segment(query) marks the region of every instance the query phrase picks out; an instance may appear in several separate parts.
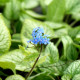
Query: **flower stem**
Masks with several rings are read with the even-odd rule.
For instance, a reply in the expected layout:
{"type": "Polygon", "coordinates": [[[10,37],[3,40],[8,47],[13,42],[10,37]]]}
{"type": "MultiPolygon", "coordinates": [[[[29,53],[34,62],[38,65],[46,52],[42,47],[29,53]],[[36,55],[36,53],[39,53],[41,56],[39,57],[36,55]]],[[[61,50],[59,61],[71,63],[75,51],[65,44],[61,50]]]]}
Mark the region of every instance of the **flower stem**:
{"type": "Polygon", "coordinates": [[[26,79],[27,80],[29,76],[30,76],[33,71],[33,70],[35,67],[40,57],[42,49],[42,44],[41,46],[40,53],[36,60],[35,61],[35,62],[29,73],[27,74],[26,79]]]}

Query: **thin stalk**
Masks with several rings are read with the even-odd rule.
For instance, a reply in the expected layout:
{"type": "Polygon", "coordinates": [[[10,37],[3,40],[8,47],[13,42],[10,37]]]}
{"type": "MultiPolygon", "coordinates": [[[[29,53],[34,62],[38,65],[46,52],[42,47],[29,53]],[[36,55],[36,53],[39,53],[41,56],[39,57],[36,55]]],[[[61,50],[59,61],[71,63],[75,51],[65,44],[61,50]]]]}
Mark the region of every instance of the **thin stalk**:
{"type": "Polygon", "coordinates": [[[13,31],[13,33],[16,33],[16,30],[14,25],[14,21],[12,19],[11,24],[11,28],[13,31]]]}
{"type": "Polygon", "coordinates": [[[51,75],[47,75],[53,80],[55,80],[51,75]]]}
{"type": "Polygon", "coordinates": [[[69,17],[71,16],[67,15],[65,22],[68,23],[69,17]]]}
{"type": "Polygon", "coordinates": [[[55,45],[57,46],[55,47],[58,47],[61,41],[61,38],[60,38],[55,45]]]}
{"type": "Polygon", "coordinates": [[[26,79],[27,80],[29,76],[30,76],[33,71],[33,70],[35,67],[40,57],[42,49],[42,44],[41,46],[40,53],[36,60],[35,61],[35,62],[29,73],[27,74],[26,79]]]}
{"type": "Polygon", "coordinates": [[[77,23],[77,19],[76,21],[73,22],[69,25],[72,27],[77,23]]]}
{"type": "Polygon", "coordinates": [[[57,79],[60,80],[58,76],[57,75],[57,79]]]}

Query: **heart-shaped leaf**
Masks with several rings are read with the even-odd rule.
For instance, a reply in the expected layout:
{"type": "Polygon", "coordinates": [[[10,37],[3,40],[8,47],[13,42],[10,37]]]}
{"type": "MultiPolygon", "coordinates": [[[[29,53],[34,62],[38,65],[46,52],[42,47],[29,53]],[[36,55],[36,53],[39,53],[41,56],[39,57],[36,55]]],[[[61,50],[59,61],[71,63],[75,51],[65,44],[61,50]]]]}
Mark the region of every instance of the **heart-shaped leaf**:
{"type": "Polygon", "coordinates": [[[8,51],[10,47],[11,43],[11,38],[10,33],[4,22],[2,15],[0,13],[0,54],[8,51]]]}
{"type": "Polygon", "coordinates": [[[26,70],[26,68],[28,65],[27,61],[24,60],[25,56],[26,58],[27,53],[21,52],[23,51],[18,49],[13,51],[12,51],[1,56],[0,59],[1,61],[5,61],[14,63],[16,65],[16,69],[19,70],[23,71],[25,68],[26,70]]]}

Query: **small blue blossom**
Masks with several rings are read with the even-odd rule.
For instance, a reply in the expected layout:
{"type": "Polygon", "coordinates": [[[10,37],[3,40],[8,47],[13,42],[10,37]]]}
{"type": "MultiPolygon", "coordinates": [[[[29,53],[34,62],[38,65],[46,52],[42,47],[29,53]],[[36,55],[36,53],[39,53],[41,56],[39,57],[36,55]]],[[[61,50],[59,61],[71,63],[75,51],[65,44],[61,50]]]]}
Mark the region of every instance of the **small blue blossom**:
{"type": "Polygon", "coordinates": [[[41,34],[44,33],[44,29],[43,28],[39,28],[37,32],[41,34]]]}
{"type": "Polygon", "coordinates": [[[31,41],[35,44],[38,44],[39,43],[39,39],[36,37],[31,41]]]}
{"type": "Polygon", "coordinates": [[[34,27],[32,34],[32,39],[28,41],[28,43],[32,42],[34,44],[42,44],[46,45],[49,44],[50,39],[47,37],[49,36],[44,34],[44,29],[39,27],[35,28],[34,27]]]}
{"type": "Polygon", "coordinates": [[[51,39],[45,37],[43,40],[43,43],[46,44],[44,45],[49,44],[49,40],[51,39]]]}

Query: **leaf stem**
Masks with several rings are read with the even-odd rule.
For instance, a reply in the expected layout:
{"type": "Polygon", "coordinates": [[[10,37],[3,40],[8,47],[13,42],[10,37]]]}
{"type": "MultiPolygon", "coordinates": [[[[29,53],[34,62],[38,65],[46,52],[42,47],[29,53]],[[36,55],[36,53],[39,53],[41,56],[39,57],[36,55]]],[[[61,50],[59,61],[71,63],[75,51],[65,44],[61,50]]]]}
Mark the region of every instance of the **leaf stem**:
{"type": "Polygon", "coordinates": [[[60,44],[61,40],[61,39],[62,38],[60,38],[55,45],[56,45],[57,48],[59,44],[60,44]]]}
{"type": "Polygon", "coordinates": [[[69,25],[72,27],[77,23],[77,19],[76,21],[73,22],[69,25]]]}
{"type": "Polygon", "coordinates": [[[69,17],[71,16],[67,15],[65,22],[68,23],[69,17]]]}
{"type": "Polygon", "coordinates": [[[40,57],[42,49],[42,44],[41,46],[40,53],[36,60],[35,61],[35,62],[29,73],[27,74],[26,79],[27,80],[29,76],[30,76],[33,71],[33,70],[35,67],[40,57]]]}
{"type": "Polygon", "coordinates": [[[47,75],[53,80],[55,80],[51,75],[47,75]]]}
{"type": "Polygon", "coordinates": [[[13,30],[13,34],[17,32],[16,31],[14,24],[14,21],[12,19],[11,24],[11,29],[13,30]]]}

